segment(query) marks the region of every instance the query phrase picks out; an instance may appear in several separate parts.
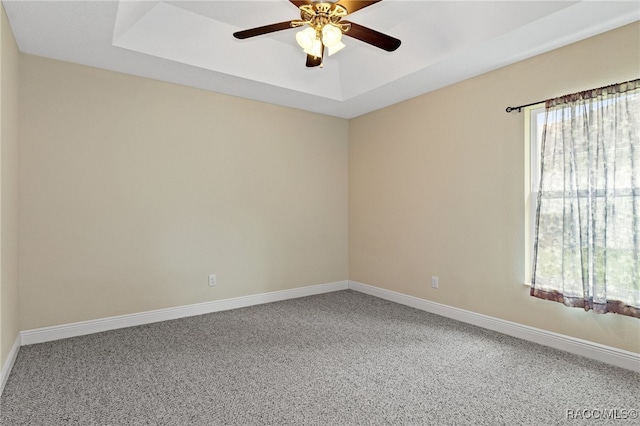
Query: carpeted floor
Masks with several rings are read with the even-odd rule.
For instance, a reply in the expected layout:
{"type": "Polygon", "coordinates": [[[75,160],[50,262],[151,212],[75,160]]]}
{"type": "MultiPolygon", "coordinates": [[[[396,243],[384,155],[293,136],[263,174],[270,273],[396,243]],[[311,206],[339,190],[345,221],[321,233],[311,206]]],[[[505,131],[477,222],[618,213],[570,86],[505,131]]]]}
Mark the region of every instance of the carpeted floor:
{"type": "Polygon", "coordinates": [[[5,425],[291,425],[470,425],[639,424],[633,410],[640,410],[640,375],[635,373],[351,291],[338,292],[22,347],[0,401],[0,424],[5,425]],[[610,422],[600,419],[607,416],[615,417],[610,422]]]}

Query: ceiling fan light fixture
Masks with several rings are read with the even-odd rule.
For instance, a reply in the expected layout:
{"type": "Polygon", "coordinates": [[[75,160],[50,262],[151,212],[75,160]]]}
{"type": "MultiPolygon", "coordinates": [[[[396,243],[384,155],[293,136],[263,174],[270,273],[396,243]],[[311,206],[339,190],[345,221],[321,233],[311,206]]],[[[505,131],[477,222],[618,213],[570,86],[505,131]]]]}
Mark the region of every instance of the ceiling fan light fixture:
{"type": "Polygon", "coordinates": [[[342,33],[341,29],[334,25],[330,24],[326,24],[322,29],[322,42],[325,46],[329,48],[341,43],[342,33]]]}
{"type": "Polygon", "coordinates": [[[299,45],[303,50],[307,50],[312,49],[317,39],[315,29],[308,27],[303,30],[296,33],[296,40],[299,45]]]}

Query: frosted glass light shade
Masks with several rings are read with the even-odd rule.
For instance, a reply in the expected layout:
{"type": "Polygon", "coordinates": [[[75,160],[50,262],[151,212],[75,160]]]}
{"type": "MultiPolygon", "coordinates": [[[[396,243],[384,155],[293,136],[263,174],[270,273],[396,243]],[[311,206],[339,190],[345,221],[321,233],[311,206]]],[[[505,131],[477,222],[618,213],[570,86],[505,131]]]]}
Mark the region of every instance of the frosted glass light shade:
{"type": "Polygon", "coordinates": [[[342,32],[338,27],[330,24],[326,24],[322,29],[322,42],[325,46],[329,48],[341,42],[342,32]]]}
{"type": "Polygon", "coordinates": [[[316,39],[316,32],[312,27],[308,27],[303,30],[296,33],[296,40],[300,47],[305,50],[312,48],[316,39]]]}
{"type": "Polygon", "coordinates": [[[319,39],[315,39],[311,48],[307,49],[304,50],[304,52],[315,57],[322,57],[322,43],[319,39]]]}
{"type": "Polygon", "coordinates": [[[338,43],[333,45],[333,46],[328,47],[328,55],[330,56],[336,53],[346,47],[345,44],[339,41],[338,43]]]}

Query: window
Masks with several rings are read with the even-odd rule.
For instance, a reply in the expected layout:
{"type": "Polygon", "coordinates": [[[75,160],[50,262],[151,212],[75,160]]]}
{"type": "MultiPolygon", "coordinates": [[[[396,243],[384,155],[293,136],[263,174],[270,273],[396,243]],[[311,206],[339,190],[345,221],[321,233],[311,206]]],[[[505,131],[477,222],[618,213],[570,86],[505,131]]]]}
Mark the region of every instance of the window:
{"type": "Polygon", "coordinates": [[[530,295],[601,313],[611,312],[640,317],[640,80],[565,96],[547,101],[546,108],[534,107],[527,110],[530,161],[527,204],[529,237],[527,250],[532,262],[530,295]]]}

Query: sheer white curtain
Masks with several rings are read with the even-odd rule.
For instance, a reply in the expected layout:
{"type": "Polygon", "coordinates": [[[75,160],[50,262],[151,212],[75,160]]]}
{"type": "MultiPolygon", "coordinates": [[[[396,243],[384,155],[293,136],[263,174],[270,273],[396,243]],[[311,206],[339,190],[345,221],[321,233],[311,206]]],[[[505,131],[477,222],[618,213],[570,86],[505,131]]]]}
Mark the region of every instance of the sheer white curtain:
{"type": "Polygon", "coordinates": [[[541,157],[541,179],[537,205],[535,243],[531,295],[600,313],[613,312],[640,318],[640,79],[629,82],[578,93],[547,101],[541,157]]]}

